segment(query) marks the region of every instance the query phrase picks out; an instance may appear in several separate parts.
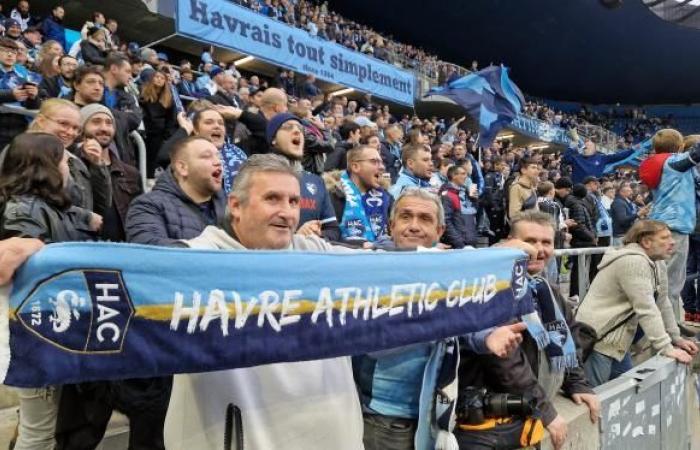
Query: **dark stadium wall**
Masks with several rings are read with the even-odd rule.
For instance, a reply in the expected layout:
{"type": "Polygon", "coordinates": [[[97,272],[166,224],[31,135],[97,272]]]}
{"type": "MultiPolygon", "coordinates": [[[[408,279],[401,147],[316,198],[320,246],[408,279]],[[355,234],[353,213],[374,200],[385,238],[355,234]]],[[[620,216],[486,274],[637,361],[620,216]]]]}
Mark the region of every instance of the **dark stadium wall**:
{"type": "Polygon", "coordinates": [[[684,104],[700,102],[700,85],[697,81],[700,65],[696,51],[700,46],[700,31],[666,22],[656,16],[639,0],[628,0],[619,8],[609,10],[596,1],[523,0],[486,0],[425,2],[416,0],[385,0],[379,3],[372,0],[330,0],[330,7],[345,16],[395,36],[398,40],[419,45],[445,59],[468,67],[474,58],[482,65],[504,63],[512,68],[512,77],[526,93],[544,98],[606,104],[684,104]]]}

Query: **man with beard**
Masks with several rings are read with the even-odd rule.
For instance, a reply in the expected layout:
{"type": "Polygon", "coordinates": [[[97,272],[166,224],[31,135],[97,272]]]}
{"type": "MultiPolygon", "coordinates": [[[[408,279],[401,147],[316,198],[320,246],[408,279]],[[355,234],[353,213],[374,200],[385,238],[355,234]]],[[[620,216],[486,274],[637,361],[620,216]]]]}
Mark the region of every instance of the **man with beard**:
{"type": "Polygon", "coordinates": [[[19,0],[17,3],[17,7],[12,10],[10,14],[10,18],[14,20],[20,25],[21,31],[25,31],[28,27],[34,24],[34,19],[31,15],[30,10],[30,5],[28,0],[19,0]]]}
{"type": "Polygon", "coordinates": [[[114,117],[110,109],[102,105],[92,104],[81,108],[81,123],[84,139],[83,146],[98,144],[101,152],[103,163],[109,168],[112,187],[112,202],[110,206],[104,213],[101,233],[104,240],[116,242],[122,242],[126,240],[125,223],[129,205],[131,201],[143,192],[140,175],[137,169],[132,166],[126,164],[119,159],[119,150],[114,142],[115,130],[114,117]]]}
{"type": "Polygon", "coordinates": [[[431,153],[430,148],[422,144],[409,144],[402,149],[402,163],[403,167],[400,172],[396,182],[389,190],[390,194],[395,198],[399,196],[402,190],[407,187],[418,187],[431,189],[430,180],[432,176],[433,168],[431,153]]]}
{"type": "Polygon", "coordinates": [[[340,241],[340,232],[334,209],[324,183],[319,176],[303,170],[301,163],[304,153],[304,135],[303,126],[299,118],[289,113],[281,113],[272,117],[267,126],[267,140],[270,146],[270,152],[279,154],[285,157],[300,174],[301,178],[301,210],[298,233],[307,236],[315,235],[333,242],[340,241]]]}
{"type": "Polygon", "coordinates": [[[171,151],[170,166],[157,180],[153,190],[135,199],[129,208],[126,221],[126,233],[128,242],[152,245],[169,246],[178,245],[179,240],[195,238],[209,225],[218,225],[223,218],[226,200],[222,191],[222,168],[218,149],[206,138],[196,136],[186,138],[178,142],[171,151]]]}
{"type": "Polygon", "coordinates": [[[388,237],[388,221],[393,199],[381,186],[384,169],[384,165],[377,149],[366,144],[347,152],[347,171],[341,172],[339,182],[331,192],[331,198],[340,227],[341,235],[341,240],[352,243],[374,242],[382,238],[388,237]]]}
{"type": "Polygon", "coordinates": [[[74,76],[79,65],[77,59],[69,55],[64,55],[59,58],[59,63],[60,73],[53,77],[47,77],[43,78],[39,86],[41,98],[64,98],[70,96],[72,92],[72,87],[74,76]]]}
{"type": "Polygon", "coordinates": [[[58,42],[65,51],[67,51],[66,45],[65,30],[63,22],[65,11],[62,5],[56,5],[52,10],[51,15],[42,21],[42,31],[45,41],[54,40],[58,42]]]}
{"type": "MultiPolygon", "coordinates": [[[[105,80],[102,70],[99,66],[82,66],[76,72],[73,85],[74,87],[74,92],[71,99],[77,106],[82,107],[96,103],[100,103],[104,102],[105,80]]],[[[115,139],[118,149],[122,152],[119,156],[125,163],[136,166],[136,160],[132,144],[128,134],[137,129],[141,123],[142,117],[140,111],[131,110],[133,111],[111,109],[113,115],[115,120],[115,139]]]]}

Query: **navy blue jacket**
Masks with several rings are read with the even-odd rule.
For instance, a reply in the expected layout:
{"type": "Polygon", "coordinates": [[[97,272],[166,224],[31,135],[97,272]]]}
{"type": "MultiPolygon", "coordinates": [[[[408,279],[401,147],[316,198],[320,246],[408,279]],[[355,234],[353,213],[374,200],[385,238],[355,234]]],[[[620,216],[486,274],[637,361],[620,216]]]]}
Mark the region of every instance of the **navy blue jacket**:
{"type": "Polygon", "coordinates": [[[623,236],[631,227],[637,219],[636,209],[635,205],[627,201],[621,197],[617,196],[611,205],[611,215],[613,223],[613,236],[618,237],[623,236]]]}
{"type": "Polygon", "coordinates": [[[66,49],[65,29],[63,25],[57,22],[53,16],[50,16],[43,20],[42,27],[42,34],[45,41],[54,40],[60,43],[63,48],[65,52],[69,52],[67,47],[66,49]]]}
{"type": "Polygon", "coordinates": [[[222,223],[224,216],[226,200],[222,190],[213,196],[212,201],[216,218],[215,223],[211,223],[198,204],[194,203],[180,188],[169,169],[158,178],[152,191],[136,198],[130,205],[126,221],[127,242],[151,245],[168,246],[180,246],[179,240],[195,238],[209,225],[218,225],[222,223]]]}

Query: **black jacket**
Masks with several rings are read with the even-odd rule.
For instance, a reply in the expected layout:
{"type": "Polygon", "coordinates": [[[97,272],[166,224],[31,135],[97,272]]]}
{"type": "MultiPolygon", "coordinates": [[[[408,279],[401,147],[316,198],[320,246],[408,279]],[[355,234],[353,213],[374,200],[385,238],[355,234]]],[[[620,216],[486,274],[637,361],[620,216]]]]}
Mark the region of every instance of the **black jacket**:
{"type": "Polygon", "coordinates": [[[347,161],[346,157],[347,151],[354,147],[355,144],[345,141],[336,143],[334,151],[327,155],[324,171],[343,170],[347,170],[347,161]]]}
{"type": "MultiPolygon", "coordinates": [[[[523,333],[524,340],[518,349],[505,358],[499,358],[494,355],[479,355],[463,349],[461,353],[459,372],[459,382],[460,392],[466,386],[486,387],[492,392],[518,394],[529,393],[533,395],[537,402],[545,426],[552,422],[557,414],[552,402],[546,398],[546,393],[538,382],[538,375],[540,359],[540,352],[535,341],[527,333],[523,333]]],[[[577,393],[594,393],[586,378],[580,362],[579,367],[566,370],[561,388],[564,394],[569,397],[577,393]]],[[[556,299],[579,349],[581,347],[578,342],[581,328],[586,326],[576,323],[572,312],[558,291],[553,289],[556,299]]]]}
{"type": "Polygon", "coordinates": [[[101,49],[94,44],[88,40],[83,40],[80,44],[81,52],[81,56],[86,64],[99,65],[104,65],[107,56],[107,52],[101,49]]]}
{"type": "Polygon", "coordinates": [[[0,220],[0,239],[5,239],[11,237],[29,237],[39,239],[46,243],[93,240],[92,233],[89,229],[91,213],[84,209],[73,206],[63,212],[49,205],[42,199],[35,196],[27,195],[14,197],[4,206],[0,220]]]}
{"type": "Polygon", "coordinates": [[[50,98],[58,98],[61,93],[61,85],[70,85],[62,77],[61,75],[57,75],[53,77],[44,77],[41,82],[39,86],[39,91],[41,99],[50,98]]]}
{"type": "Polygon", "coordinates": [[[140,174],[136,168],[121,161],[113,154],[111,164],[109,168],[112,190],[112,199],[111,208],[104,214],[103,221],[102,238],[117,242],[126,241],[126,220],[130,202],[143,193],[140,174]]]}
{"type": "MultiPolygon", "coordinates": [[[[157,180],[153,190],[136,198],[130,205],[126,221],[126,230],[128,242],[152,245],[169,246],[178,245],[178,240],[195,238],[209,225],[207,218],[198,205],[185,194],[177,183],[170,170],[166,170],[157,180]]],[[[212,199],[216,224],[220,224],[223,219],[226,205],[226,199],[223,191],[219,191],[212,199]]]]}
{"type": "Polygon", "coordinates": [[[565,200],[565,207],[569,209],[569,217],[575,221],[577,225],[571,228],[570,233],[572,234],[571,247],[576,248],[594,247],[596,245],[595,232],[595,226],[589,213],[588,209],[583,200],[578,198],[573,195],[568,195],[565,200]]]}
{"type": "MultiPolygon", "coordinates": [[[[177,122],[177,111],[173,103],[169,108],[165,108],[160,102],[149,102],[141,101],[141,107],[143,114],[143,121],[147,137],[154,136],[158,137],[161,141],[167,139],[177,130],[179,126],[177,122]]],[[[154,153],[160,149],[153,149],[154,153]]]]}
{"type": "MultiPolygon", "coordinates": [[[[16,136],[24,132],[27,128],[32,118],[25,115],[10,113],[0,113],[0,149],[9,143],[16,136]]],[[[0,89],[0,104],[9,103],[15,103],[16,101],[10,89],[0,89]]],[[[20,103],[25,109],[38,109],[41,105],[40,94],[34,99],[28,99],[20,103]]]]}

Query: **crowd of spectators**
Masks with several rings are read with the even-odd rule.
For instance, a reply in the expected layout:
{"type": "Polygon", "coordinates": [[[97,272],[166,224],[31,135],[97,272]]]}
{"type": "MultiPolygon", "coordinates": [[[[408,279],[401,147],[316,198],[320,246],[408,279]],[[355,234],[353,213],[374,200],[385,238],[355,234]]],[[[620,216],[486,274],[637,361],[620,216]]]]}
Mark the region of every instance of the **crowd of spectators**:
{"type": "MultiPolygon", "coordinates": [[[[81,40],[68,47],[63,36],[63,7],[55,6],[48,17],[34,19],[25,0],[21,0],[5,22],[0,46],[0,149],[0,238],[31,237],[47,242],[104,240],[163,246],[196,246],[186,242],[217,226],[240,241],[231,248],[288,248],[292,242],[279,237],[284,229],[324,250],[337,243],[344,247],[387,250],[436,245],[443,249],[490,246],[514,236],[520,246],[534,252],[531,274],[556,286],[559,271],[576,271],[576,266],[551,257],[553,249],[618,245],[631,229],[652,215],[650,189],[636,178],[635,171],[623,168],[604,174],[605,166],[630,156],[631,151],[600,155],[593,140],[571,137],[580,146],[559,154],[518,146],[501,139],[482,149],[465,118],[422,117],[396,113],[367,94],[355,99],[323,94],[312,75],[301,77],[282,69],[273,79],[241,74],[235,64],[218,64],[206,48],[200,61],[171,63],[167,54],[120,39],[117,21],[95,12],[81,29],[81,40]],[[298,214],[261,225],[255,208],[269,207],[276,199],[243,196],[240,172],[266,166],[281,180],[293,172],[299,180],[298,214]],[[139,168],[135,132],[145,141],[147,166],[139,168]],[[142,186],[140,169],[154,185],[142,186]],[[38,110],[31,119],[21,109],[38,110]]],[[[118,407],[130,417],[132,445],[163,449],[162,430],[170,394],[171,377],[48,388],[61,391],[60,397],[21,390],[20,449],[30,440],[56,440],[67,449],[78,439],[81,447],[90,448],[99,443],[113,408],[118,407]]],[[[399,54],[418,65],[437,64],[437,59],[411,46],[398,44],[332,12],[324,2],[250,1],[246,5],[269,16],[307,29],[310,33],[392,62],[392,54],[399,54]]],[[[543,412],[542,420],[559,448],[566,438],[566,427],[539,384],[530,355],[538,352],[533,340],[518,356],[520,362],[497,365],[503,384],[494,388],[533,391],[543,412]]],[[[530,100],[523,113],[572,130],[584,123],[608,123],[591,114],[566,115],[530,100]]],[[[696,348],[680,338],[670,324],[655,325],[659,351],[686,363],[696,348]]],[[[582,370],[568,370],[561,387],[572,400],[588,404],[594,421],[598,403],[582,370]]],[[[415,427],[417,406],[411,404],[407,421],[396,420],[396,427],[415,427]]],[[[475,344],[473,359],[480,353],[503,353],[490,343],[475,344]]],[[[700,320],[688,286],[688,321],[700,320]]],[[[646,249],[648,236],[642,232],[628,242],[646,249]]],[[[571,277],[570,297],[578,296],[577,277],[571,277]]],[[[692,147],[692,142],[677,144],[668,154],[692,147]]],[[[678,159],[678,171],[688,171],[687,161],[678,159]]],[[[669,140],[664,134],[657,144],[662,151],[669,140]]],[[[512,344],[514,330],[500,330],[512,344]]],[[[383,448],[380,444],[364,442],[367,448],[383,448]]],[[[596,371],[596,382],[608,381],[596,371]]],[[[685,223],[679,232],[690,234],[685,223]]],[[[591,264],[592,279],[598,270],[591,264]]]]}

